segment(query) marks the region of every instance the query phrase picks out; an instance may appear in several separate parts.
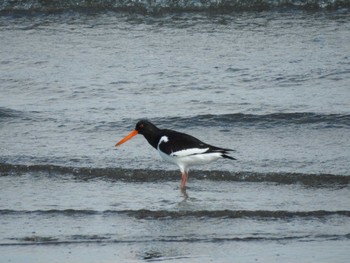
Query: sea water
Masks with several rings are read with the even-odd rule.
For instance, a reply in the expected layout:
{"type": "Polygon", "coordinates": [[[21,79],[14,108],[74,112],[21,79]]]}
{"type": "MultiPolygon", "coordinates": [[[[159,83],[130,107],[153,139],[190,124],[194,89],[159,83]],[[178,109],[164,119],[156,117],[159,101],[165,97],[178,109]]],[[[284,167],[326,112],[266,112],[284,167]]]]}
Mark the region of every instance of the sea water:
{"type": "Polygon", "coordinates": [[[150,2],[94,1],[62,1],[56,4],[34,1],[3,1],[0,8],[0,262],[142,262],[146,261],[189,262],[347,262],[350,233],[350,132],[350,28],[349,3],[288,1],[285,5],[272,1],[247,2],[231,1],[184,1],[174,6],[171,1],[150,2]],[[232,154],[237,160],[224,160],[191,169],[186,194],[180,191],[180,172],[176,166],[163,162],[156,152],[140,134],[117,149],[114,144],[129,133],[140,118],[147,118],[160,128],[173,129],[193,135],[210,144],[235,150],[232,154]]]}

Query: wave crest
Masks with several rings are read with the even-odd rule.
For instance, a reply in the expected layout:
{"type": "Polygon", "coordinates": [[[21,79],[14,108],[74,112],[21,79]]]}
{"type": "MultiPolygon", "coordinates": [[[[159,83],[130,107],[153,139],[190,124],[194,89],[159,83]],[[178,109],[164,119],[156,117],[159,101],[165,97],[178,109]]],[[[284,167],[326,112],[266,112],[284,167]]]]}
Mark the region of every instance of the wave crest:
{"type": "Polygon", "coordinates": [[[248,114],[238,113],[214,115],[209,114],[186,117],[161,118],[156,120],[156,121],[165,125],[170,125],[174,123],[182,123],[184,127],[189,125],[194,126],[210,126],[241,125],[246,125],[270,127],[289,125],[305,125],[312,124],[321,125],[325,127],[332,128],[350,127],[350,115],[346,114],[322,114],[307,112],[294,112],[290,113],[275,113],[258,115],[254,114],[248,114]]]}
{"type": "MultiPolygon", "coordinates": [[[[178,170],[174,171],[152,170],[151,174],[149,169],[145,169],[107,168],[70,167],[51,165],[21,165],[0,163],[0,175],[4,176],[19,175],[30,173],[38,174],[42,173],[46,176],[66,174],[72,175],[78,179],[85,180],[96,178],[102,178],[106,180],[112,180],[130,182],[144,182],[167,181],[177,181],[179,178],[178,170]]],[[[310,186],[321,187],[338,185],[339,186],[346,186],[350,184],[350,176],[345,175],[325,174],[282,173],[265,173],[245,172],[217,171],[203,171],[195,170],[191,172],[191,178],[198,180],[227,181],[252,182],[272,182],[282,184],[301,184],[310,186]]]]}
{"type": "Polygon", "coordinates": [[[348,8],[350,7],[350,1],[346,0],[307,0],[303,1],[297,0],[271,1],[273,0],[184,0],[180,1],[166,0],[76,0],[62,0],[58,1],[46,0],[30,0],[26,1],[20,0],[4,0],[0,5],[0,12],[4,13],[19,12],[47,12],[52,13],[70,11],[90,11],[94,12],[111,11],[121,11],[145,13],[180,12],[206,11],[223,13],[235,11],[257,11],[279,9],[295,9],[310,10],[348,8]]]}
{"type": "Polygon", "coordinates": [[[74,217],[79,216],[93,216],[98,215],[109,216],[113,216],[117,214],[130,216],[139,219],[177,219],[193,217],[194,218],[250,218],[259,219],[270,218],[279,219],[302,218],[324,218],[330,216],[339,216],[350,217],[350,211],[343,210],[335,211],[318,210],[312,211],[292,211],[278,210],[274,211],[268,210],[193,210],[168,211],[170,210],[150,210],[146,209],[134,210],[108,210],[104,211],[86,210],[78,210],[72,209],[58,210],[54,209],[52,210],[40,210],[28,211],[6,210],[0,210],[0,215],[26,215],[30,214],[43,215],[55,215],[70,216],[74,217]]]}

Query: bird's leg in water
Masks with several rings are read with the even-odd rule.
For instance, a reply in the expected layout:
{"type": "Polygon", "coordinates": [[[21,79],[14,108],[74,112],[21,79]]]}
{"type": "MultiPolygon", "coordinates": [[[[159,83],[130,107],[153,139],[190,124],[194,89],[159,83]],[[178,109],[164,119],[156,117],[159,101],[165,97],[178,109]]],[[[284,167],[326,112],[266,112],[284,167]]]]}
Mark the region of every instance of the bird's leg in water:
{"type": "Polygon", "coordinates": [[[186,188],[186,184],[188,179],[188,174],[186,171],[182,173],[181,182],[181,189],[183,192],[186,188]]]}

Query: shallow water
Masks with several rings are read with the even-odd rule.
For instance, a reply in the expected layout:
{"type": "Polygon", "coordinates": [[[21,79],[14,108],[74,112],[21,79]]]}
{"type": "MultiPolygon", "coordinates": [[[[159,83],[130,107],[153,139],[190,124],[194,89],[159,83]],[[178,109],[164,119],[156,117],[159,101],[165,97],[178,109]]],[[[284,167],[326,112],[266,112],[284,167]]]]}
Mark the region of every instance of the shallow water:
{"type": "Polygon", "coordinates": [[[350,233],[350,176],[350,146],[348,138],[350,127],[350,59],[350,28],[349,13],[345,2],[343,8],[333,5],[311,9],[305,6],[270,6],[225,12],[203,6],[202,12],[189,12],[188,8],[156,13],[160,6],[147,6],[147,12],[135,12],[134,6],[127,12],[98,6],[85,9],[81,6],[64,9],[33,1],[31,7],[13,1],[0,4],[0,226],[0,261],[24,262],[133,262],[156,261],[183,262],[347,262],[350,233]],[[139,118],[148,118],[160,127],[174,129],[191,134],[210,144],[235,149],[232,154],[238,161],[223,160],[191,170],[186,195],[179,190],[179,172],[177,168],[161,161],[156,151],[139,135],[116,150],[114,144],[132,130],[139,118]]]}
{"type": "Polygon", "coordinates": [[[318,259],[326,263],[330,258],[335,262],[345,262],[348,253],[347,244],[349,239],[350,215],[348,198],[350,193],[349,178],[342,178],[342,182],[316,184],[312,186],[296,182],[290,183],[208,180],[193,179],[187,192],[188,197],[184,197],[178,189],[178,183],[174,181],[136,182],[100,177],[90,178],[76,177],[69,175],[47,175],[29,172],[21,175],[9,175],[0,177],[2,190],[1,215],[1,243],[2,257],[19,262],[24,255],[29,262],[60,261],[86,261],[90,262],[124,260],[135,262],[146,260],[173,261],[181,262],[185,260],[209,262],[214,259],[224,262],[228,262],[237,257],[239,262],[249,261],[253,258],[262,261],[294,260],[305,262],[318,259]],[[296,248],[299,256],[293,257],[291,253],[296,248]]]}

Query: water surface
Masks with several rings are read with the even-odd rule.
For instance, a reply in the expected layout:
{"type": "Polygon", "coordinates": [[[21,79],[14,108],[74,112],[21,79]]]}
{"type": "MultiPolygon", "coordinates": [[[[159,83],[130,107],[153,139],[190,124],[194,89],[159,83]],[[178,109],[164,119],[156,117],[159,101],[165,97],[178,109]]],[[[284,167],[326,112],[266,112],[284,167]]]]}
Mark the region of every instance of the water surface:
{"type": "Polygon", "coordinates": [[[4,1],[0,6],[0,223],[1,261],[24,262],[143,262],[148,261],[189,262],[347,262],[350,232],[349,181],[350,146],[348,136],[350,128],[349,88],[350,70],[350,24],[347,0],[340,3],[323,1],[305,5],[292,1],[287,5],[279,5],[272,0],[260,5],[248,6],[238,1],[215,7],[211,2],[184,2],[182,6],[172,7],[168,1],[124,5],[118,1],[109,4],[90,1],[92,6],[79,1],[73,6],[68,0],[56,5],[32,1],[4,1]],[[116,150],[114,144],[131,131],[140,118],[148,118],[160,127],[174,129],[191,134],[210,144],[235,149],[233,155],[238,161],[223,160],[191,170],[186,196],[179,189],[179,168],[162,162],[156,151],[140,135],[116,150]]]}

